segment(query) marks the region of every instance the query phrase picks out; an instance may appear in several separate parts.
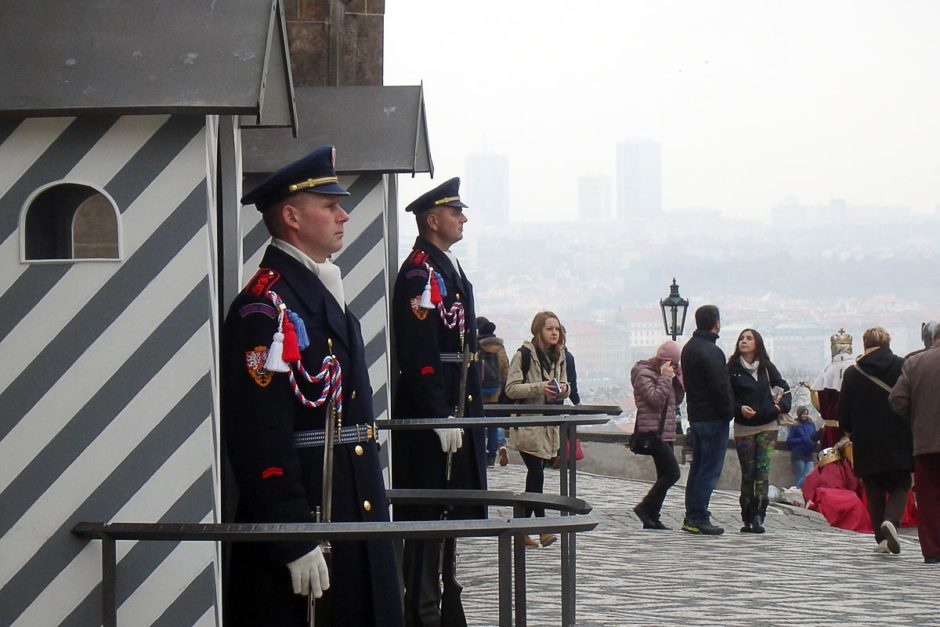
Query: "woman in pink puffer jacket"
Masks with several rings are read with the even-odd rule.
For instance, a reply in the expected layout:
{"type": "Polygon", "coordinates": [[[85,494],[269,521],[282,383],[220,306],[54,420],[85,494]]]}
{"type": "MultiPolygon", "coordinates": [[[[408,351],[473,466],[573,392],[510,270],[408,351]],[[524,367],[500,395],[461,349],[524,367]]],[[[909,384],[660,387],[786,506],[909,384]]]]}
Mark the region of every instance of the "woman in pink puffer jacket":
{"type": "Polygon", "coordinates": [[[680,472],[672,449],[676,438],[676,408],[684,399],[684,392],[679,365],[680,349],[676,342],[669,340],[660,345],[654,357],[637,362],[631,372],[631,380],[637,409],[634,430],[634,434],[645,433],[657,434],[650,454],[656,467],[657,479],[643,500],[634,507],[634,512],[642,522],[644,529],[667,529],[660,520],[660,513],[667,491],[679,480],[680,472]],[[660,428],[664,405],[666,409],[661,433],[660,428]]]}

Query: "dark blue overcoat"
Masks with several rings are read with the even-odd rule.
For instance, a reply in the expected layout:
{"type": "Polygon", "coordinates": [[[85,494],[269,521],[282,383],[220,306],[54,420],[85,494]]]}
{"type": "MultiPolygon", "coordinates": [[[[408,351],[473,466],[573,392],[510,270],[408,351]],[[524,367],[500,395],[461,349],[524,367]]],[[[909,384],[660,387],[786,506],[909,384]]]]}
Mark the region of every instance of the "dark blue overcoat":
{"type": "MultiPolygon", "coordinates": [[[[393,417],[397,419],[443,417],[454,415],[458,404],[461,365],[441,361],[441,354],[456,354],[462,351],[460,327],[448,328],[437,310],[420,308],[418,304],[428,280],[427,265],[440,274],[444,281],[443,308],[448,312],[456,301],[463,304],[465,322],[464,341],[469,343],[471,355],[478,350],[472,285],[464,273],[453,265],[446,255],[431,243],[419,236],[411,253],[401,267],[395,283],[392,306],[395,337],[395,348],[400,374],[395,393],[393,417]]],[[[435,432],[427,431],[397,431],[392,434],[393,484],[396,488],[441,489],[445,487],[445,455],[435,432]]],[[[486,489],[484,429],[466,430],[462,447],[454,456],[451,488],[486,489]]],[[[474,361],[468,372],[465,417],[484,416],[478,367],[474,361]]],[[[394,514],[397,520],[432,520],[440,517],[440,508],[396,506],[394,514]]],[[[450,516],[454,518],[484,518],[486,514],[484,507],[457,508],[450,516]]]]}
{"type": "MultiPolygon", "coordinates": [[[[239,493],[236,522],[314,522],[313,510],[321,504],[323,447],[297,448],[294,443],[294,431],[324,429],[325,407],[307,408],[295,396],[286,373],[270,373],[257,367],[260,358],[270,345],[277,327],[276,312],[264,292],[273,290],[303,321],[311,344],[301,355],[304,368],[316,375],[332,341],[332,351],[342,366],[343,388],[342,426],[373,424],[372,396],[359,321],[347,308],[345,314],[317,277],[298,261],[271,245],[264,255],[259,272],[233,302],[223,326],[221,361],[222,403],[222,433],[239,493]]],[[[315,543],[233,544],[226,590],[226,622],[248,625],[307,625],[305,599],[293,593],[287,563],[314,549],[315,543]]],[[[391,541],[333,543],[329,608],[333,609],[330,625],[400,625],[402,612],[395,554],[391,541]]],[[[376,440],[335,446],[332,521],[388,521],[388,508],[376,440]]],[[[319,397],[323,386],[298,378],[301,393],[312,401],[319,397]]]]}

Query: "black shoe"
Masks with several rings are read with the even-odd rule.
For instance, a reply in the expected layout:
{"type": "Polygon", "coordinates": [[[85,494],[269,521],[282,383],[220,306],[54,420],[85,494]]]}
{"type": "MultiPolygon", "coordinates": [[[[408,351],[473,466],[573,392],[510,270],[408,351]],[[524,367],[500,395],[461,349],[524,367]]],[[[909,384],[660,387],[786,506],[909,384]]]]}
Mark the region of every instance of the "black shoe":
{"type": "Polygon", "coordinates": [[[741,534],[742,533],[750,533],[754,532],[751,523],[745,523],[740,529],[741,534]]]}
{"type": "Polygon", "coordinates": [[[649,523],[644,522],[643,529],[666,530],[669,530],[670,528],[666,526],[657,518],[652,524],[647,524],[649,523]]]}
{"type": "Polygon", "coordinates": [[[931,564],[933,564],[940,563],[940,557],[932,556],[927,556],[929,557],[924,557],[924,563],[931,564]]]}
{"type": "Polygon", "coordinates": [[[761,534],[765,532],[765,528],[763,527],[761,517],[755,517],[751,524],[751,531],[757,534],[761,534]]]}
{"type": "Polygon", "coordinates": [[[635,514],[643,524],[643,529],[656,528],[657,518],[651,515],[639,504],[632,509],[635,514]]]}

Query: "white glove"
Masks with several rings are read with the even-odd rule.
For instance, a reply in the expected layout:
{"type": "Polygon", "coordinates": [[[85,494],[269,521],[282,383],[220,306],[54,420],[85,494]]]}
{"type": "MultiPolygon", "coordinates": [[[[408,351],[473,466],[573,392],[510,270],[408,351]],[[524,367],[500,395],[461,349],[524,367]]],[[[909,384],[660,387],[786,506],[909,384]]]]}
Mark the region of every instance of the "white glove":
{"type": "Polygon", "coordinates": [[[294,594],[307,595],[312,591],[316,599],[320,598],[330,586],[328,568],[320,547],[318,546],[313,550],[286,565],[290,571],[294,594]]]}
{"type": "Polygon", "coordinates": [[[440,439],[442,451],[446,453],[455,453],[462,445],[462,440],[463,430],[460,428],[435,428],[433,430],[440,439]]]}

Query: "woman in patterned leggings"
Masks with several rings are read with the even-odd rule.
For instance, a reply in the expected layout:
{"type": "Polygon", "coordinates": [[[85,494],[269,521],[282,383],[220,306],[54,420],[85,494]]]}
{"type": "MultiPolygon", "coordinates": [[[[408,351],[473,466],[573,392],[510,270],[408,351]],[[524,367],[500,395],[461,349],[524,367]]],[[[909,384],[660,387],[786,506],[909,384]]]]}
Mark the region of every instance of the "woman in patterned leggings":
{"type": "Polygon", "coordinates": [[[765,530],[763,524],[767,508],[770,465],[777,435],[777,416],[790,409],[789,386],[769,359],[762,336],[755,329],[744,329],[739,335],[734,352],[728,362],[735,410],[734,431],[735,445],[741,469],[741,488],[740,499],[743,525],[741,532],[762,534],[765,530]],[[781,388],[784,394],[779,402],[774,402],[773,387],[781,388]]]}

